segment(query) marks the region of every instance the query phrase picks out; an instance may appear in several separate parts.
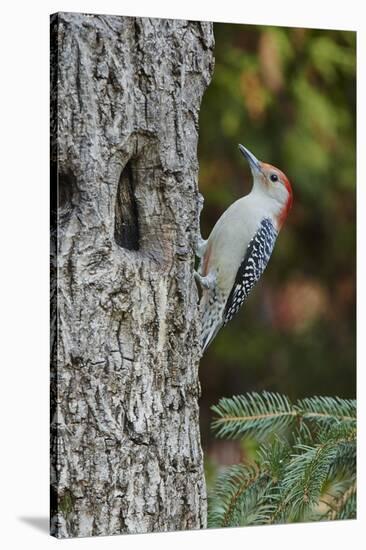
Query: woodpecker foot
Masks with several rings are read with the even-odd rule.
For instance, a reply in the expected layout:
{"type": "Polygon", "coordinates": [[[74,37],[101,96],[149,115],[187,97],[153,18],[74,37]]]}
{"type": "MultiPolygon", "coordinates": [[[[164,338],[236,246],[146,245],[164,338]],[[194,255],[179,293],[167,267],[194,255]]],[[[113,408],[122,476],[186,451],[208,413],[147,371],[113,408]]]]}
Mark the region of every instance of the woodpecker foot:
{"type": "Polygon", "coordinates": [[[206,277],[202,277],[198,272],[194,271],[194,275],[197,281],[198,281],[202,288],[210,289],[214,288],[214,287],[216,283],[216,275],[213,273],[209,273],[206,277]]]}
{"type": "Polygon", "coordinates": [[[207,240],[204,240],[200,234],[197,238],[195,246],[195,255],[200,258],[202,258],[206,250],[207,244],[207,240]]]}
{"type": "MultiPolygon", "coordinates": [[[[205,252],[207,244],[207,240],[204,240],[201,235],[199,227],[198,226],[198,230],[199,236],[198,234],[197,239],[195,245],[195,255],[200,258],[202,258],[205,252]]],[[[202,194],[198,192],[198,218],[200,218],[204,203],[204,198],[202,194]]]]}
{"type": "Polygon", "coordinates": [[[204,204],[204,198],[202,194],[200,193],[198,193],[198,214],[199,218],[202,211],[204,204]]]}

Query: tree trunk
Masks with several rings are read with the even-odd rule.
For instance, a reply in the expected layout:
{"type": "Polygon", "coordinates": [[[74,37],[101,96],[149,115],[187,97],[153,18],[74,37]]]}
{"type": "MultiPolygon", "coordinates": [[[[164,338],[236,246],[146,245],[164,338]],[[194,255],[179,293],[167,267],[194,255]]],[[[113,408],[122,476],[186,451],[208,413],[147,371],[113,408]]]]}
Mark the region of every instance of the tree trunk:
{"type": "Polygon", "coordinates": [[[210,23],[63,13],[51,17],[51,194],[58,208],[52,211],[53,234],[51,324],[51,533],[58,537],[69,537],[204,528],[206,520],[206,496],[199,428],[199,395],[198,364],[200,354],[198,296],[193,276],[195,239],[198,223],[197,150],[199,106],[213,69],[213,35],[210,23]]]}

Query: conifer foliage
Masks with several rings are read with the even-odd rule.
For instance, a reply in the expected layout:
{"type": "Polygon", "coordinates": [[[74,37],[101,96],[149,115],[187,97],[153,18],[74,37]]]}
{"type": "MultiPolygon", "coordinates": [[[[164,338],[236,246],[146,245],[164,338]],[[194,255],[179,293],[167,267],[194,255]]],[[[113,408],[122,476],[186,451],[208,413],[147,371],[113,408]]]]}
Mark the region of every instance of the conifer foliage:
{"type": "Polygon", "coordinates": [[[224,468],[219,474],[209,498],[208,521],[209,527],[237,526],[337,519],[350,519],[356,517],[356,400],[333,397],[315,397],[298,400],[294,404],[285,396],[275,393],[253,393],[221,399],[217,405],[212,407],[215,416],[212,427],[219,438],[244,438],[250,435],[260,442],[254,461],[224,468]]]}

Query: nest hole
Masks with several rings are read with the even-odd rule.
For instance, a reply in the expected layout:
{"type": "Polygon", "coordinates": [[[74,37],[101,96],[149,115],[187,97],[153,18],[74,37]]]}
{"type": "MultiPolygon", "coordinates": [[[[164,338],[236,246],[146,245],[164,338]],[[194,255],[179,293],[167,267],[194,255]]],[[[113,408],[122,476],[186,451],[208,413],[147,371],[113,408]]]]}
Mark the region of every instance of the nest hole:
{"type": "Polygon", "coordinates": [[[134,192],[136,181],[135,175],[136,171],[133,161],[129,160],[121,173],[118,184],[115,207],[115,222],[114,237],[117,244],[121,247],[130,250],[139,250],[139,237],[138,214],[137,204],[134,192]]]}

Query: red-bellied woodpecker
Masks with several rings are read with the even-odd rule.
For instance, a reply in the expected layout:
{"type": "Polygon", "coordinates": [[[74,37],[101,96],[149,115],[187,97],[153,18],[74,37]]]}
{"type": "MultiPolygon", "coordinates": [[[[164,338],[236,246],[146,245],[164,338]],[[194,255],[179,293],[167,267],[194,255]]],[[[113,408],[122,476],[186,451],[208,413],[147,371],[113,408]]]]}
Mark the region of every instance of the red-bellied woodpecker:
{"type": "Polygon", "coordinates": [[[250,193],[236,201],[224,212],[215,225],[208,239],[204,241],[200,236],[197,243],[196,255],[201,258],[199,269],[195,275],[202,288],[200,307],[202,322],[202,350],[205,350],[222,326],[226,325],[237,312],[262,274],[270,258],[278,234],[291,207],[293,198],[290,182],[283,172],[269,164],[261,162],[244,146],[239,145],[240,150],[249,163],[253,177],[253,186],[250,193]]]}

